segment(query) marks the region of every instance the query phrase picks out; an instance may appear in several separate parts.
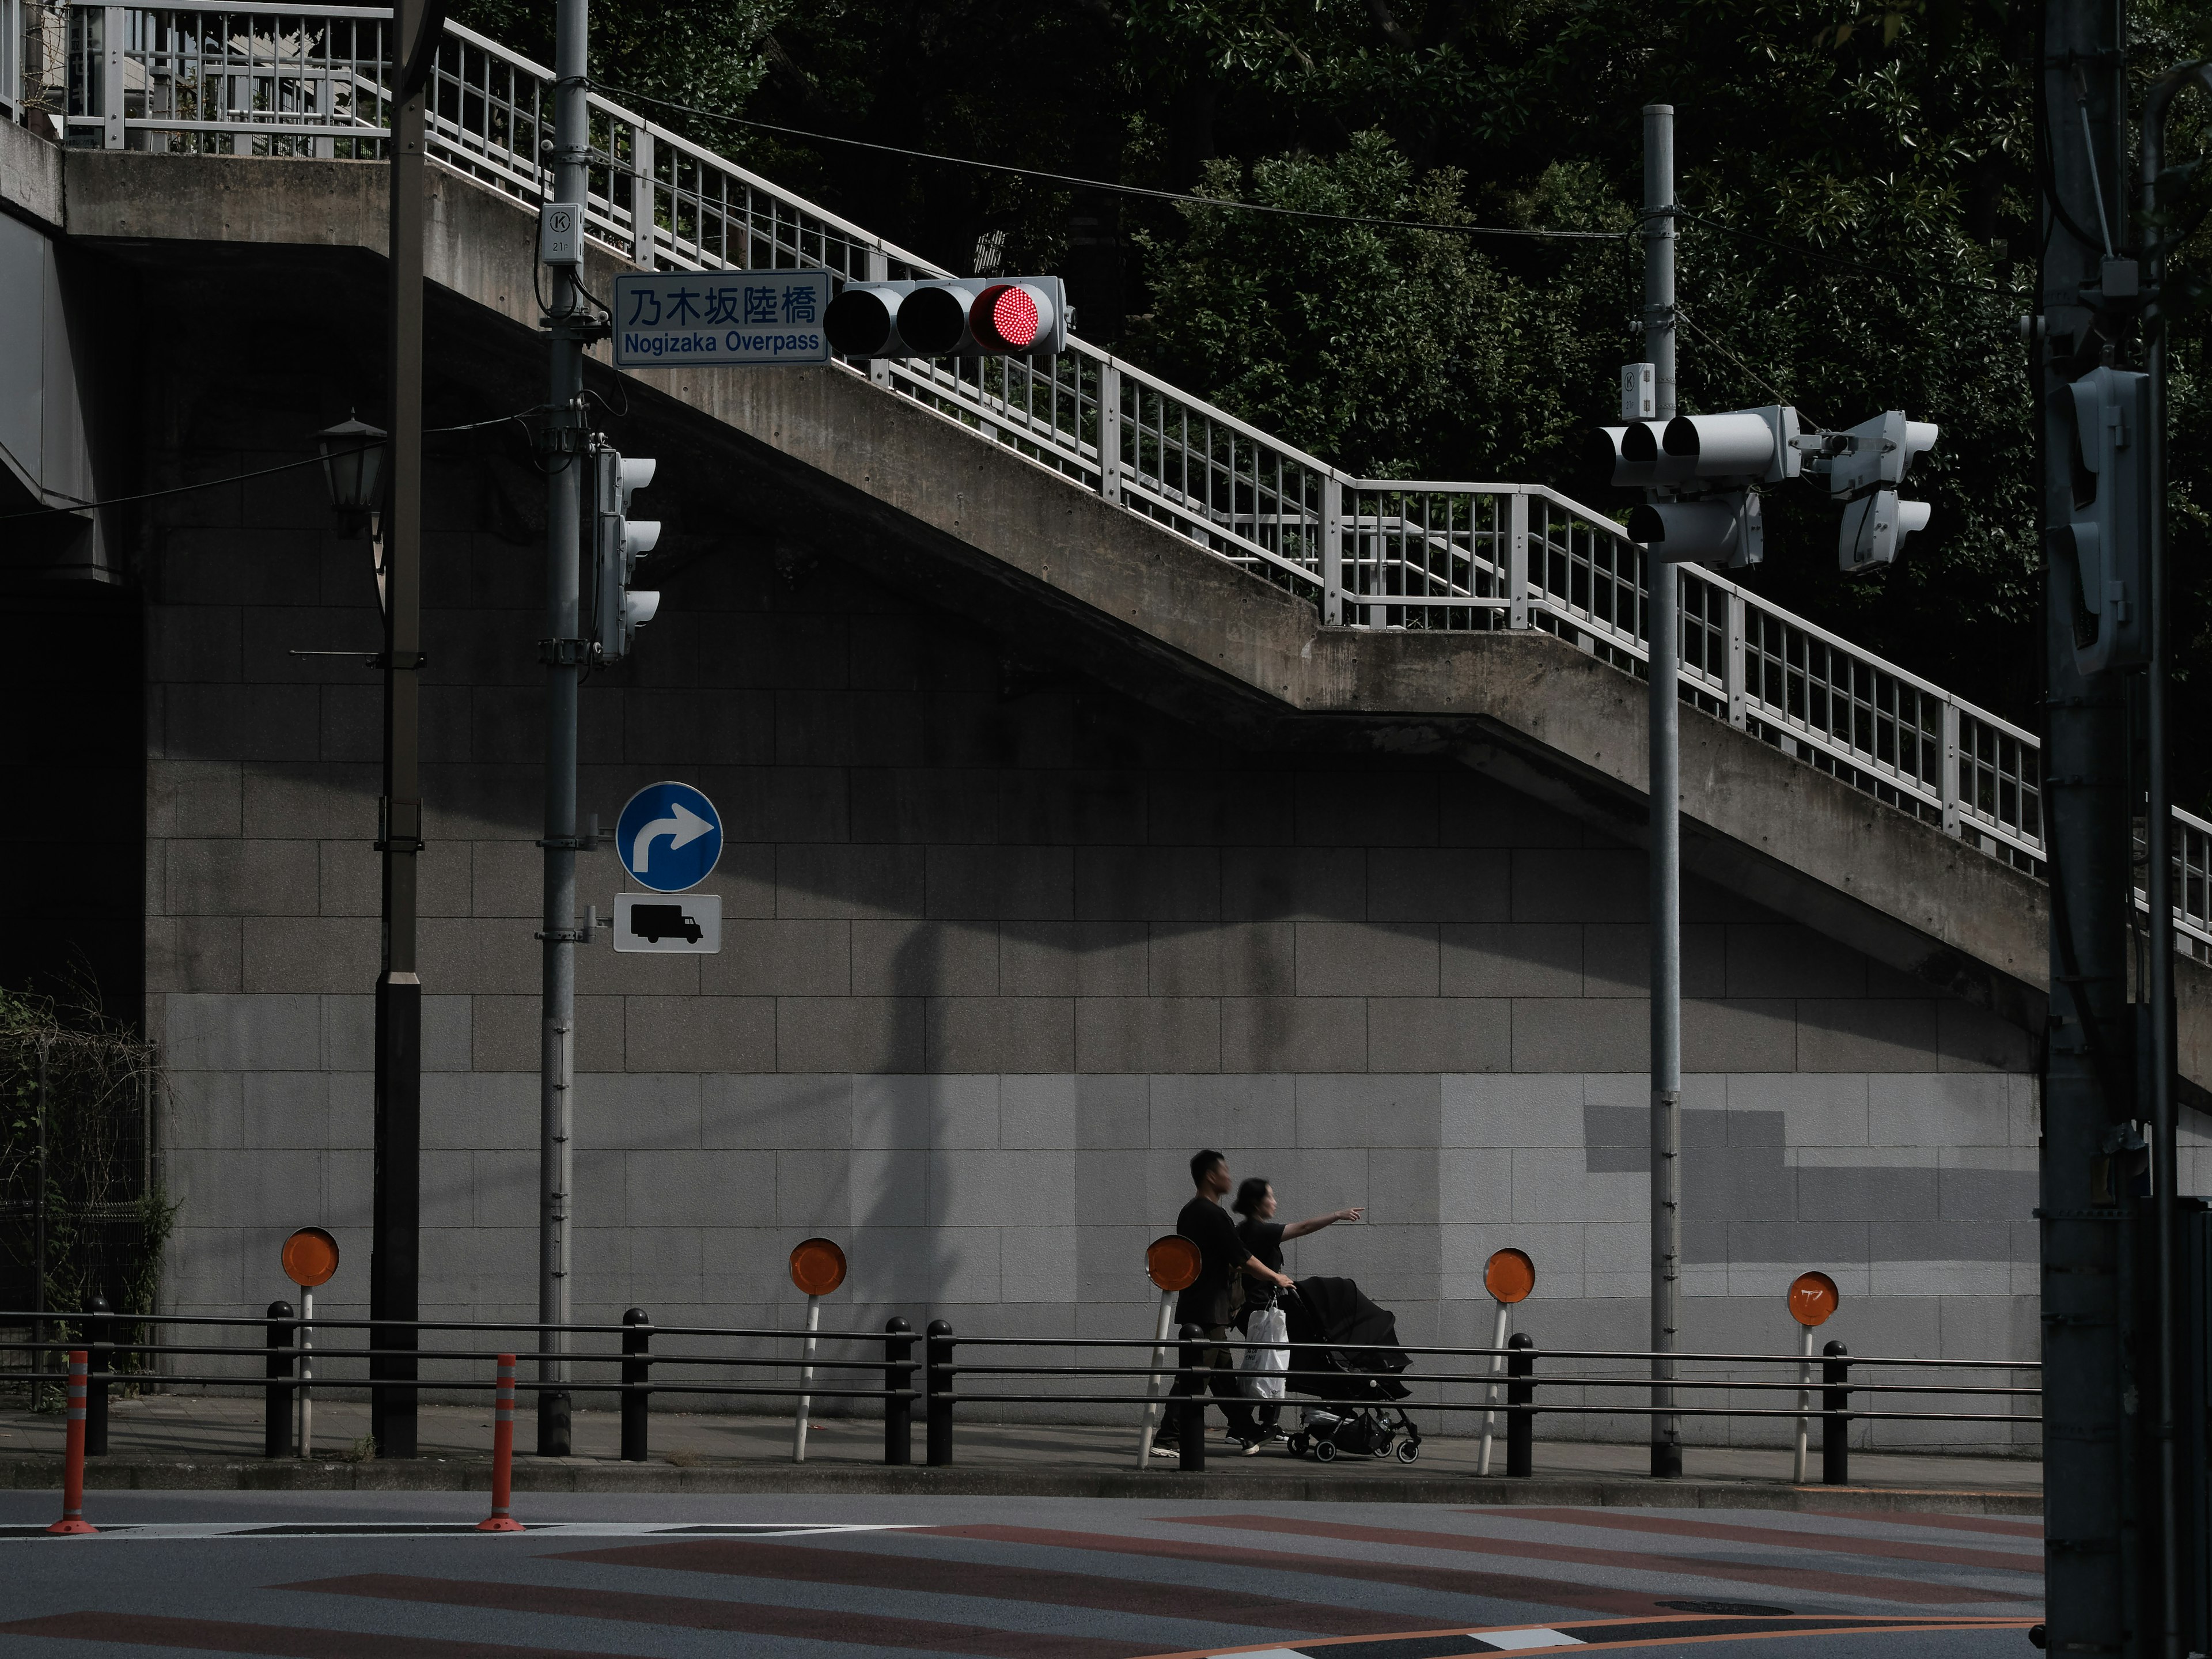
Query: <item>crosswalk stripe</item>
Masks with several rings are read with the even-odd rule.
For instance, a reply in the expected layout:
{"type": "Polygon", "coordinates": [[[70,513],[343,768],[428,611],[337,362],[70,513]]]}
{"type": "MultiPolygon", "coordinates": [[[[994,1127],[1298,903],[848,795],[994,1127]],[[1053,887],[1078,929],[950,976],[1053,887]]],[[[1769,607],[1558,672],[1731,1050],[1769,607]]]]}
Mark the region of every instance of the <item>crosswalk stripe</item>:
{"type": "Polygon", "coordinates": [[[1213,1544],[1196,1540],[1147,1538],[1127,1534],[1088,1533],[991,1524],[930,1528],[933,1534],[981,1540],[1170,1559],[1303,1575],[1347,1578],[1542,1607],[1626,1614],[1649,1613],[1656,1606],[1654,1592],[1626,1591],[1568,1580],[1398,1562],[1364,1561],[1275,1549],[1213,1544]]]}
{"type": "Polygon", "coordinates": [[[656,1543],[565,1553],[555,1559],[620,1566],[1031,1602],[1320,1634],[1358,1634],[1402,1626],[1407,1615],[1338,1604],[1301,1601],[1223,1587],[1187,1591],[1190,1612],[1174,1611],[1162,1603],[1183,1595],[1185,1588],[1145,1580],[991,1562],[988,1566],[939,1555],[720,1540],[656,1543]]]}
{"type": "Polygon", "coordinates": [[[295,1591],[496,1611],[850,1644],[862,1648],[956,1653],[990,1659],[1130,1659],[1145,1650],[1134,1643],[1073,1635],[1006,1630],[968,1624],[835,1609],[497,1581],[468,1581],[408,1575],[368,1574],[289,1583],[278,1588],[295,1591]]]}
{"type": "MultiPolygon", "coordinates": [[[[1516,1508],[1510,1512],[1515,1519],[1543,1521],[1565,1525],[1766,1545],[1780,1549],[1841,1553],[1983,1568],[2008,1572],[2041,1572],[2044,1565],[2040,1553],[1970,1549],[1932,1544],[1923,1540],[1886,1540],[1840,1533],[1819,1533],[1758,1525],[1708,1522],[1668,1514],[1664,1516],[1599,1510],[1516,1508]]],[[[1469,1510],[1461,1512],[1479,1516],[1490,1512],[1469,1510]]]]}
{"type": "Polygon", "coordinates": [[[1871,1599],[1939,1604],[1980,1601],[2014,1602],[2031,1597],[2028,1590],[2014,1595],[1927,1580],[1849,1574],[1814,1568],[1763,1565],[1711,1557],[1649,1554],[1487,1535],[1365,1527],[1267,1515],[1164,1517],[1180,1524],[1331,1538],[1400,1547],[1501,1555],[1647,1572],[1758,1583],[1871,1599]]]}
{"type": "Polygon", "coordinates": [[[637,1656],[460,1640],[168,1616],[85,1611],[0,1624],[0,1634],[142,1646],[274,1656],[277,1659],[640,1659],[637,1656]]]}

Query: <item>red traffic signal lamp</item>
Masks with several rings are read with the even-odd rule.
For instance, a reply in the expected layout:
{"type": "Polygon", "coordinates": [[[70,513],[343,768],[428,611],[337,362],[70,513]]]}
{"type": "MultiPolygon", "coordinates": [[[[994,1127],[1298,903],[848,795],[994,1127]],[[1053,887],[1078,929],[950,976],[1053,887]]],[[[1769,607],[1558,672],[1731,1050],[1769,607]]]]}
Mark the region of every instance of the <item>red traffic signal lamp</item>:
{"type": "Polygon", "coordinates": [[[1002,281],[975,278],[848,283],[826,309],[823,325],[832,349],[840,356],[862,357],[1012,356],[1048,356],[1066,349],[1069,313],[1060,278],[1028,276],[1002,281]]]}

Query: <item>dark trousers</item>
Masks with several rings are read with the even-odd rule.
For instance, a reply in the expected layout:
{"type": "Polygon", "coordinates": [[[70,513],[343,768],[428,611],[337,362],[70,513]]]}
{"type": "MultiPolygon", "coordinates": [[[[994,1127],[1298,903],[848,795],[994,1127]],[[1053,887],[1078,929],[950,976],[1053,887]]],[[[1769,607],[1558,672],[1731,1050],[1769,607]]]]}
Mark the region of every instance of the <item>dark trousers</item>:
{"type": "MultiPolygon", "coordinates": [[[[1231,1433],[1248,1439],[1260,1437],[1248,1396],[1243,1392],[1234,1352],[1225,1346],[1229,1334],[1226,1327],[1208,1328],[1206,1346],[1196,1346],[1195,1363],[1209,1373],[1204,1380],[1220,1405],[1231,1433]]],[[[1200,1392],[1200,1380],[1185,1370],[1178,1376],[1170,1392],[1170,1401],[1200,1392]]],[[[1170,1405],[1158,1440],[1172,1442],[1180,1435],[1180,1419],[1175,1406],[1170,1405]]],[[[1181,1364],[1187,1367],[1192,1363],[1191,1350],[1182,1349],[1181,1364]]]]}

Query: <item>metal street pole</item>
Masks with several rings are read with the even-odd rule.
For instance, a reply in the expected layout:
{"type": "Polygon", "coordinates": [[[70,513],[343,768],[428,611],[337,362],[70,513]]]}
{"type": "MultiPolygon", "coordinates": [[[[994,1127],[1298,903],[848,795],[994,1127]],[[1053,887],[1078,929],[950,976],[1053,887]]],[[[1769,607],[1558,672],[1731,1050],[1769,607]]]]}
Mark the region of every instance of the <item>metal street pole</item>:
{"type": "MultiPolygon", "coordinates": [[[[582,392],[582,353],[597,322],[575,280],[580,269],[554,265],[552,297],[546,325],[550,337],[550,412],[545,434],[550,472],[546,639],[541,651],[549,672],[544,807],[544,903],[542,924],[541,1170],[539,1322],[543,1327],[565,1328],[571,1314],[574,949],[581,936],[576,926],[577,719],[579,683],[586,646],[581,638],[580,588],[586,421],[582,392]]],[[[554,200],[580,204],[587,198],[587,0],[560,0],[556,17],[554,200]]],[[[571,1448],[566,1331],[554,1328],[540,1332],[537,1420],[538,1455],[565,1457],[571,1448]]]]}
{"type": "Polygon", "coordinates": [[[2166,270],[2159,198],[2166,119],[2173,97],[2193,82],[2212,94],[2212,64],[2199,61],[2161,78],[2146,100],[2142,118],[2141,203],[2148,292],[2157,297],[2146,319],[2149,404],[2144,442],[2148,457],[2148,611],[2150,653],[2146,691],[2148,757],[2147,800],[2148,915],[2145,998],[2151,1022],[2149,1095],[2155,1240],[2159,1389],[2156,1425],[2162,1652],[2166,1659],[2179,1659],[2187,1623],[2182,1613],[2184,1535],[2194,1530],[2182,1517],[2204,1514],[2205,1474],[2201,1467],[2183,1470],[2179,1443],[2183,1374],[2178,1334],[2176,1200],[2179,1178],[2174,1079],[2178,1069],[2172,895],[2173,862],[2167,684],[2172,637],[2166,538],[2166,399],[2167,331],[2163,291],[2166,270]]]}
{"type": "Polygon", "coordinates": [[[387,372],[390,444],[383,527],[386,599],[383,652],[383,779],[377,847],[381,855],[381,969],[375,988],[374,1145],[370,1314],[372,1323],[372,1388],[371,1437],[380,1457],[412,1457],[417,1450],[415,1350],[419,1301],[421,986],[417,967],[417,860],[423,846],[419,765],[420,624],[425,148],[424,86],[442,28],[444,0],[397,0],[392,41],[395,80],[390,135],[389,318],[387,372]]]}
{"type": "MultiPolygon", "coordinates": [[[[1656,1478],[1678,1477],[1683,1470],[1680,1419],[1668,1411],[1675,1403],[1673,1382],[1681,1315],[1679,722],[1677,568],[1646,554],[1650,831],[1650,1347],[1654,1355],[1650,1468],[1656,1478]]],[[[1646,355],[1655,367],[1655,420],[1663,423],[1676,413],[1676,348],[1674,307],[1674,179],[1672,106],[1654,104],[1644,107],[1644,337],[1646,355]]]]}
{"type": "MultiPolygon", "coordinates": [[[[2129,1362],[2135,1257],[2122,1131],[2132,1117],[2136,1034],[2127,999],[2131,841],[2128,723],[2119,673],[2082,674],[2076,663],[2068,573],[2050,561],[2045,582],[2046,707],[2043,784],[2051,898],[2050,1012],[2044,1080],[2040,1191],[2048,1651],[2148,1655],[2138,1622],[2140,1551],[2155,1545],[2131,1523],[2139,1418],[2129,1362]]],[[[2039,306],[2043,337],[2030,343],[2039,417],[2044,532],[2069,524],[2074,497],[2073,439],[2058,389],[2098,364],[2119,339],[2118,324],[2083,299],[2084,285],[2100,289],[2110,215],[2124,207],[2125,103],[2118,9],[2104,0],[2044,0],[2039,40],[2036,134],[2045,186],[2039,306]]]]}

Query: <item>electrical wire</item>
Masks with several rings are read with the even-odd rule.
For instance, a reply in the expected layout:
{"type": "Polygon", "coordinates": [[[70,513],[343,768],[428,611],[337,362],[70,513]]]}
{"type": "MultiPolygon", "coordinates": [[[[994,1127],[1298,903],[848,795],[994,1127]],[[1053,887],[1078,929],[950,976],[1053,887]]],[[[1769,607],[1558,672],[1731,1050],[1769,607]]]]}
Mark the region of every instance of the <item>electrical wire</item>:
{"type": "Polygon", "coordinates": [[[1216,209],[1267,214],[1371,228],[1448,233],[1509,239],[1612,241],[1634,240],[1639,231],[1592,231],[1510,228],[1401,220],[1337,214],[1138,186],[826,134],[724,113],[602,83],[599,89],[621,97],[728,124],[821,143],[1038,179],[1106,193],[1216,209]]]}
{"type": "MultiPolygon", "coordinates": [[[[81,513],[203,490],[321,464],[334,457],[362,453],[384,447],[380,442],[295,461],[204,481],[132,495],[0,515],[0,523],[63,514],[81,513]]],[[[530,414],[542,412],[543,404],[520,412],[483,421],[425,429],[424,436],[465,432],[521,422],[530,414]]]]}
{"type": "MultiPolygon", "coordinates": [[[[1707,345],[1733,364],[1754,383],[1776,397],[1779,403],[1794,406],[1792,397],[1756,369],[1699,323],[1692,314],[1678,301],[1674,308],[1676,319],[1685,325],[1707,345]]],[[[1827,431],[1823,424],[1808,419],[1804,422],[1814,430],[1827,431]]]]}

